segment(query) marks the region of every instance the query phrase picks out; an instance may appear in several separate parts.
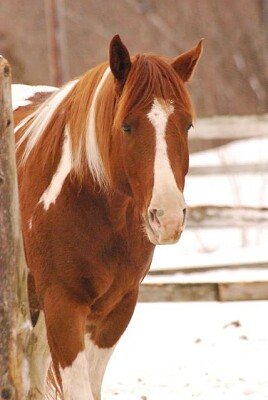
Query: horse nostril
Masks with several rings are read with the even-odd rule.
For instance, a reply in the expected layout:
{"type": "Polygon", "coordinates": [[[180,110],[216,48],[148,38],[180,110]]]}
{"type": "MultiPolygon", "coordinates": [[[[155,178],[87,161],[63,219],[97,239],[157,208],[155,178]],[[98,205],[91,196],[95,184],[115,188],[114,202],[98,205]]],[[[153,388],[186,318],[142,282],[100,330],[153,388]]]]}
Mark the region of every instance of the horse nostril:
{"type": "Polygon", "coordinates": [[[164,210],[163,209],[160,209],[156,210],[156,213],[157,217],[162,217],[164,214],[164,210]]]}
{"type": "Polygon", "coordinates": [[[153,210],[149,210],[148,214],[150,222],[154,222],[156,215],[156,211],[154,208],[153,210]]]}
{"type": "Polygon", "coordinates": [[[160,226],[160,222],[159,217],[162,217],[164,214],[164,210],[150,209],[148,215],[149,213],[149,219],[150,223],[153,223],[158,225],[159,226],[160,226]]]}

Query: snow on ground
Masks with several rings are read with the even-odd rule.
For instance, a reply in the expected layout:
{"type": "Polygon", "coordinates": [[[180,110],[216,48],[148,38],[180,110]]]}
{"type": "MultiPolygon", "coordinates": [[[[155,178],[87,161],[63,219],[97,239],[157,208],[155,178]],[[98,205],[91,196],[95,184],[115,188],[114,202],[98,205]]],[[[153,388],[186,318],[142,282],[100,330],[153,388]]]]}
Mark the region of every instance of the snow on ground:
{"type": "MultiPolygon", "coordinates": [[[[217,148],[216,149],[208,150],[193,154],[190,158],[190,166],[194,166],[209,165],[213,166],[217,165],[226,166],[226,170],[228,173],[228,165],[232,164],[251,163],[261,163],[268,162],[268,156],[267,152],[268,144],[268,138],[262,137],[257,138],[245,139],[236,141],[217,148]]],[[[267,136],[268,134],[268,126],[267,128],[267,136]]]]}
{"type": "Polygon", "coordinates": [[[193,266],[218,265],[223,265],[244,263],[263,262],[268,261],[268,250],[267,246],[268,240],[268,230],[262,229],[252,231],[257,237],[249,236],[251,230],[247,229],[246,233],[238,229],[223,229],[187,230],[187,226],[186,229],[178,243],[174,245],[161,246],[157,246],[152,263],[151,269],[157,269],[193,266]],[[245,235],[247,238],[246,244],[242,245],[245,235]]]}
{"type": "Polygon", "coordinates": [[[45,92],[52,92],[56,90],[56,88],[51,86],[43,86],[41,85],[37,86],[33,86],[21,84],[13,84],[12,87],[12,104],[13,110],[15,110],[20,107],[30,104],[29,98],[33,97],[38,91],[38,93],[45,92]]]}
{"type": "Polygon", "coordinates": [[[108,367],[103,386],[104,400],[180,400],[188,400],[192,399],[205,400],[261,400],[268,399],[268,370],[267,366],[268,344],[268,302],[219,303],[150,303],[138,304],[133,318],[127,330],[118,345],[108,367]]]}

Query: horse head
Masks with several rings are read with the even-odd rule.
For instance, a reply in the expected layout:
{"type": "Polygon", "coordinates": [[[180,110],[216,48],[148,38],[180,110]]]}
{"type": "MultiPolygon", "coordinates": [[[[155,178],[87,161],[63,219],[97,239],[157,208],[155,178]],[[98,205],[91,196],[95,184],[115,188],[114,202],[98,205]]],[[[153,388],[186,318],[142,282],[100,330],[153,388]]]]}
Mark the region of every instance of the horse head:
{"type": "Polygon", "coordinates": [[[115,104],[115,115],[110,146],[111,180],[114,186],[120,191],[133,198],[143,217],[145,231],[150,241],[154,244],[170,244],[178,241],[185,226],[186,214],[186,205],[183,194],[186,175],[188,171],[189,159],[187,134],[193,123],[193,112],[190,99],[186,88],[186,84],[192,76],[202,51],[202,41],[193,49],[172,60],[150,55],[141,55],[131,58],[126,47],[117,34],[110,43],[110,68],[114,78],[115,104]]]}

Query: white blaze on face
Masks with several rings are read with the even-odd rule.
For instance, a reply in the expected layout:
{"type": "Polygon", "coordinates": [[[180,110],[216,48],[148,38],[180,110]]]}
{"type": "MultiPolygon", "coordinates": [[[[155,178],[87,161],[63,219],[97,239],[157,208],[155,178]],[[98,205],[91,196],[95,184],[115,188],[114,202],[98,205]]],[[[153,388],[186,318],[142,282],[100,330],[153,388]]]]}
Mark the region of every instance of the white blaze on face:
{"type": "Polygon", "coordinates": [[[170,196],[173,195],[181,197],[181,193],[177,186],[175,178],[170,163],[167,150],[166,133],[166,128],[169,116],[174,112],[173,104],[161,102],[157,99],[155,99],[152,106],[151,110],[148,114],[148,118],[154,127],[156,136],[156,146],[154,168],[154,184],[151,203],[155,203],[155,208],[165,209],[166,203],[170,204],[170,196]],[[159,202],[159,208],[157,205],[159,202]]]}
{"type": "Polygon", "coordinates": [[[155,130],[156,141],[154,167],[154,183],[151,201],[147,213],[154,212],[161,217],[156,225],[152,220],[150,224],[157,239],[149,237],[153,243],[160,244],[175,242],[179,238],[178,233],[183,229],[185,204],[182,192],[178,188],[172,168],[169,159],[166,138],[166,130],[169,117],[174,111],[174,107],[171,102],[165,102],[156,98],[153,103],[150,111],[148,114],[148,118],[155,130]]]}
{"type": "Polygon", "coordinates": [[[62,151],[62,155],[57,169],[52,179],[50,184],[44,192],[40,198],[39,203],[43,202],[45,210],[48,210],[50,205],[56,202],[57,198],[61,192],[64,182],[66,178],[70,172],[72,167],[71,150],[71,144],[70,135],[66,126],[65,130],[64,141],[62,151]]]}
{"type": "Polygon", "coordinates": [[[151,110],[148,115],[150,121],[155,129],[156,137],[156,148],[154,168],[154,185],[152,198],[154,198],[156,194],[161,195],[161,188],[166,179],[173,184],[173,181],[175,181],[173,173],[170,164],[167,151],[167,145],[165,136],[168,119],[170,114],[174,112],[174,107],[170,104],[161,104],[158,99],[155,99],[152,106],[151,110]]]}

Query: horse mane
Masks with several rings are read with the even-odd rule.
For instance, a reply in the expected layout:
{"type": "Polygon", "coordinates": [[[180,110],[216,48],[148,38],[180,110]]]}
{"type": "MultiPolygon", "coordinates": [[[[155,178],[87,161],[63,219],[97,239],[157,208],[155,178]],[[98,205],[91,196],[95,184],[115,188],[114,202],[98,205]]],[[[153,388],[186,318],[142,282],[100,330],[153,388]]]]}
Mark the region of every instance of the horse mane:
{"type": "Polygon", "coordinates": [[[71,81],[60,89],[56,91],[46,100],[32,113],[29,115],[17,125],[15,129],[15,133],[22,128],[23,132],[16,144],[17,149],[27,140],[22,157],[21,156],[20,164],[24,165],[33,149],[40,139],[45,131],[47,130],[48,126],[52,120],[54,121],[55,116],[55,112],[58,108],[68,92],[72,89],[76,82],[77,81],[71,81]]]}
{"type": "Polygon", "coordinates": [[[147,54],[139,54],[132,58],[132,65],[121,95],[117,99],[113,76],[107,63],[102,64],[90,70],[78,80],[71,81],[53,94],[32,114],[19,124],[16,130],[22,128],[23,132],[17,143],[18,150],[23,143],[23,153],[20,159],[20,166],[31,160],[33,164],[37,162],[44,170],[49,165],[55,167],[59,161],[58,150],[59,144],[63,144],[66,127],[71,140],[72,171],[80,182],[91,173],[92,179],[102,187],[109,187],[110,178],[109,157],[112,127],[120,129],[123,121],[129,114],[150,108],[153,97],[159,97],[169,101],[175,101],[176,105],[189,112],[192,108],[189,96],[182,81],[172,66],[161,57],[147,54]]]}
{"type": "Polygon", "coordinates": [[[74,172],[81,181],[88,172],[88,167],[91,172],[94,179],[101,182],[102,176],[100,169],[102,171],[101,160],[98,156],[98,147],[95,138],[94,125],[92,128],[92,120],[95,119],[93,114],[90,110],[94,99],[94,95],[104,71],[108,69],[106,63],[92,69],[79,79],[71,82],[64,86],[47,99],[40,107],[22,121],[17,127],[15,131],[23,130],[17,142],[17,151],[21,150],[19,163],[19,167],[25,166],[26,162],[40,165],[42,169],[59,162],[58,153],[59,145],[63,145],[64,136],[70,135],[72,159],[72,167],[74,172]],[[84,150],[89,147],[89,151],[84,150]]]}

